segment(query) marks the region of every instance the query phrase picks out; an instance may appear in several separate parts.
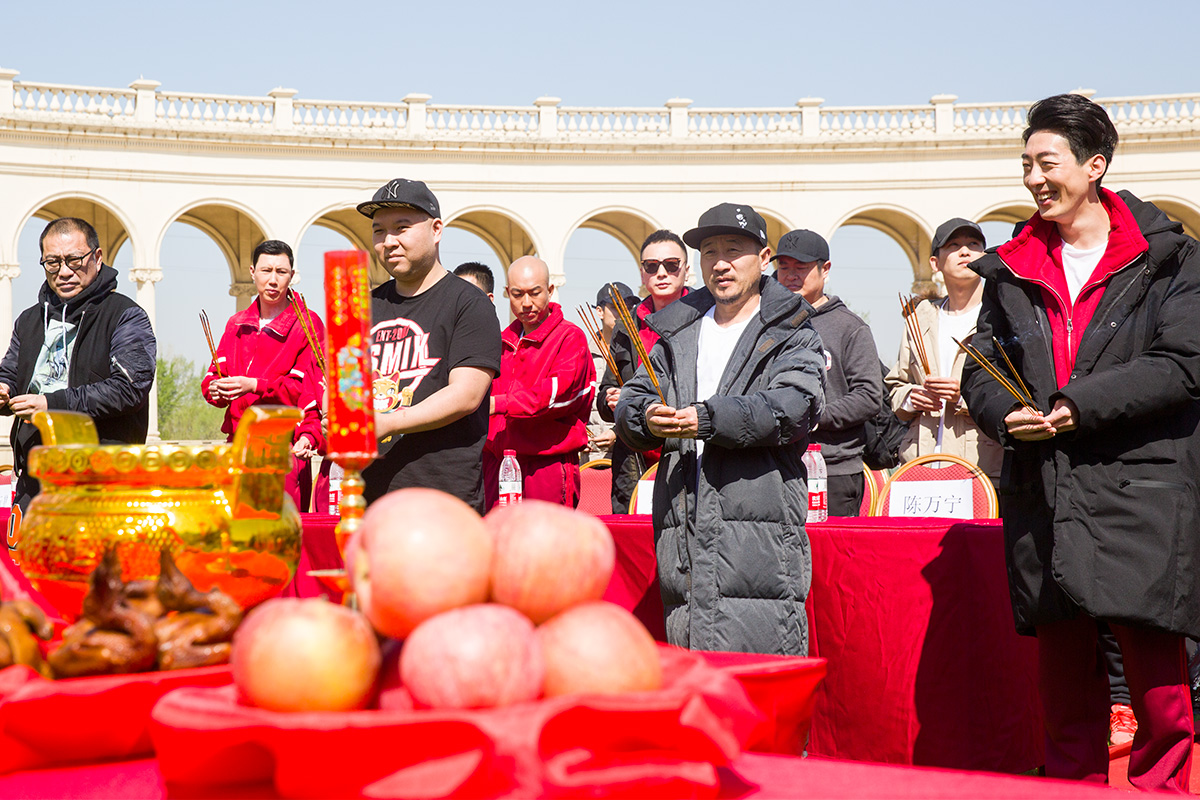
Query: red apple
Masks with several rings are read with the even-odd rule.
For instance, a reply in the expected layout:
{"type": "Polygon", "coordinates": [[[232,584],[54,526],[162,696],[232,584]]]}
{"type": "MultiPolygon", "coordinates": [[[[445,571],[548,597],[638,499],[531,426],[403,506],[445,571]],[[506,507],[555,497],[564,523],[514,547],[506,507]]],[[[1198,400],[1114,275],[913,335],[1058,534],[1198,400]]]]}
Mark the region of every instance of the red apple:
{"type": "Polygon", "coordinates": [[[495,604],[479,604],[449,611],[428,619],[416,628],[405,642],[400,657],[400,674],[402,682],[418,705],[444,709],[481,708],[502,706],[536,699],[540,693],[544,674],[544,662],[531,621],[513,609],[495,604]]]}
{"type": "Polygon", "coordinates": [[[491,576],[493,601],[517,608],[537,624],[576,604],[601,599],[611,579],[615,563],[615,546],[608,528],[594,516],[545,501],[528,500],[518,504],[495,508],[483,520],[496,541],[491,576]]]}
{"type": "Polygon", "coordinates": [[[347,564],[360,608],[378,632],[402,640],[421,622],[441,612],[469,604],[484,602],[488,596],[490,566],[493,552],[492,539],[478,514],[466,503],[446,493],[431,489],[409,488],[389,493],[368,507],[360,529],[348,545],[347,564]]]}
{"type": "Polygon", "coordinates": [[[548,697],[574,693],[613,693],[657,690],[662,686],[662,672],[657,645],[649,632],[630,612],[612,603],[597,601],[578,605],[561,613],[539,627],[537,631],[546,665],[544,694],[548,697]]]}
{"type": "Polygon", "coordinates": [[[231,659],[233,679],[243,700],[251,705],[275,711],[343,711],[365,707],[371,697],[381,662],[380,648],[374,631],[362,615],[347,608],[317,599],[278,598],[267,601],[251,612],[233,637],[231,659]]]}

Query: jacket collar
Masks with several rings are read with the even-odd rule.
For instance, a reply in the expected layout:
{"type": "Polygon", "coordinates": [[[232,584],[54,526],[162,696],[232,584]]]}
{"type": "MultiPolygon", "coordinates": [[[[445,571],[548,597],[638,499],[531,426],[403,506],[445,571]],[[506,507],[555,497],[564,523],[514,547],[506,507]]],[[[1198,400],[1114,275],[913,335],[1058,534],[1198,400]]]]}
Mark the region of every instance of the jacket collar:
{"type": "MultiPolygon", "coordinates": [[[[759,284],[761,298],[758,315],[764,328],[780,321],[787,327],[799,327],[813,314],[813,307],[799,294],[794,294],[772,277],[763,275],[759,284]],[[807,313],[801,320],[798,315],[805,309],[807,313]]],[[[673,334],[702,317],[716,304],[710,290],[706,287],[691,293],[648,317],[646,323],[663,335],[673,334]]]]}
{"type": "MultiPolygon", "coordinates": [[[[1062,274],[1061,241],[1057,226],[1036,213],[1019,233],[1010,241],[997,248],[997,253],[1013,274],[1021,279],[1055,287],[1065,287],[1065,279],[1062,274]]],[[[1108,245],[1094,273],[1096,280],[1089,279],[1088,283],[1102,282],[1149,250],[1149,245],[1128,205],[1115,193],[1101,187],[1100,198],[1110,220],[1108,245]]]]}
{"type": "MultiPolygon", "coordinates": [[[[280,314],[273,319],[266,325],[261,328],[281,339],[286,339],[296,318],[290,302],[280,314]]],[[[258,297],[244,310],[236,313],[232,319],[235,325],[242,327],[248,327],[258,330],[261,316],[258,297]]]]}
{"type": "Polygon", "coordinates": [[[502,333],[502,339],[505,345],[515,349],[520,341],[524,340],[531,344],[539,344],[545,341],[558,326],[565,321],[559,303],[550,302],[548,306],[550,312],[546,319],[533,331],[527,335],[523,335],[523,326],[519,320],[512,322],[502,333]]]}

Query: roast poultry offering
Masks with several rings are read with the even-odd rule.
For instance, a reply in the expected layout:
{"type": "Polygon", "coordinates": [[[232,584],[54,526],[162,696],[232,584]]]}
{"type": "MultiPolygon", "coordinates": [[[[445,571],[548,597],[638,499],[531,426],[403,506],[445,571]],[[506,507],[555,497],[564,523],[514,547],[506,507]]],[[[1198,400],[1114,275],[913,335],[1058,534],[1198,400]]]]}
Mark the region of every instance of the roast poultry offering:
{"type": "Polygon", "coordinates": [[[167,549],[162,551],[158,580],[122,582],[120,564],[115,549],[109,548],[92,575],[81,618],[63,632],[62,643],[46,658],[55,678],[64,678],[142,672],[158,668],[164,670],[192,668],[227,663],[232,635],[243,618],[239,603],[217,589],[201,594],[179,570],[167,549]]]}

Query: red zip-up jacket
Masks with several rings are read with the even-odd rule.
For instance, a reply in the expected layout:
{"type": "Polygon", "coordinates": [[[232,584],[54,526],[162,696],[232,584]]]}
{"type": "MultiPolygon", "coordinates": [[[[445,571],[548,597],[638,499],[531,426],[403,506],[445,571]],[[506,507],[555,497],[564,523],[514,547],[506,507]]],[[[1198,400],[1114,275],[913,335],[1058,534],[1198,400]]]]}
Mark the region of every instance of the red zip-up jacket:
{"type": "Polygon", "coordinates": [[[1148,244],[1126,204],[1114,192],[1101,188],[1100,199],[1109,216],[1110,226],[1107,248],[1099,263],[1072,304],[1062,264],[1062,243],[1056,224],[1044,220],[1036,213],[1017,236],[997,249],[997,254],[1013,274],[1040,287],[1052,335],[1052,347],[1056,379],[1059,389],[1068,384],[1083,334],[1098,306],[1109,278],[1127,266],[1148,249],[1148,244]]]}
{"type": "Polygon", "coordinates": [[[490,417],[487,450],[499,457],[506,448],[527,455],[567,454],[583,449],[587,443],[586,426],[596,386],[596,374],[584,331],[564,319],[559,303],[549,303],[550,313],[546,320],[529,335],[523,337],[521,321],[516,321],[502,332],[501,374],[493,381],[491,393],[495,403],[495,413],[490,417]]]}
{"type": "MultiPolygon", "coordinates": [[[[290,306],[264,327],[259,328],[260,311],[257,298],[249,307],[229,318],[217,349],[217,359],[223,375],[257,378],[259,391],[239,396],[227,407],[222,429],[231,439],[241,416],[249,406],[273,404],[295,406],[303,408],[313,402],[315,390],[311,384],[320,373],[307,339],[290,306]]],[[[207,401],[218,407],[222,404],[209,399],[208,387],[217,377],[215,369],[211,364],[202,381],[202,392],[207,401]]],[[[320,345],[324,343],[325,331],[322,320],[310,309],[308,313],[320,345]]],[[[303,433],[312,432],[312,420],[301,422],[303,433]]],[[[315,426],[319,435],[319,420],[315,426]]]]}

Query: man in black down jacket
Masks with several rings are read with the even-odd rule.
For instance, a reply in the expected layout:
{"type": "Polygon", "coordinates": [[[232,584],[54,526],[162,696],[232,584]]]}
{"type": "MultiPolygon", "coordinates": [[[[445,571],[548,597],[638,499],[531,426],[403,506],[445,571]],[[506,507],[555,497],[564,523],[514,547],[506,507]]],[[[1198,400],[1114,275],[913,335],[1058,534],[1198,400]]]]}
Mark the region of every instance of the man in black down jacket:
{"type": "Polygon", "coordinates": [[[156,341],[147,314],[135,301],[117,292],[117,271],[103,264],[103,255],[96,232],[88,222],[75,218],[58,218],[47,225],[40,238],[41,262],[47,276],[39,292],[39,303],[18,316],[9,347],[0,367],[0,413],[15,415],[10,435],[17,481],[14,500],[24,511],[39,489],[39,484],[26,470],[28,451],[42,441],[30,420],[38,410],[69,410],[91,415],[101,444],[144,443],[148,429],[148,399],[156,365],[156,341]]]}
{"type": "Polygon", "coordinates": [[[1183,636],[1200,637],[1200,327],[1200,256],[1195,242],[1153,205],[1099,187],[1118,139],[1106,110],[1075,94],[1041,100],[1029,110],[1023,180],[1039,211],[1013,240],[973,263],[986,281],[975,341],[990,362],[1007,372],[992,342],[997,337],[1031,391],[1036,411],[1022,406],[982,369],[969,362],[963,377],[963,396],[979,427],[1006,447],[1000,490],[1011,596],[1018,630],[1038,636],[1040,686],[1045,714],[1047,776],[1106,782],[1109,685],[1097,649],[1097,619],[1107,622],[1119,642],[1139,728],[1133,742],[1128,777],[1134,786],[1187,792],[1193,731],[1183,636]]]}
{"type": "Polygon", "coordinates": [[[808,322],[812,306],[763,274],[770,256],[763,219],[748,205],[723,204],[702,214],[699,226],[683,236],[688,245],[699,249],[705,287],[648,317],[647,322],[661,337],[648,354],[667,402],[659,401],[644,364],[622,390],[616,411],[618,435],[638,450],[663,447],[652,498],[657,560],[669,643],[695,649],[807,655],[805,602],[811,581],[811,557],[804,525],[807,512],[806,474],[801,460],[809,432],[822,411],[824,367],[819,338],[808,322]]]}

